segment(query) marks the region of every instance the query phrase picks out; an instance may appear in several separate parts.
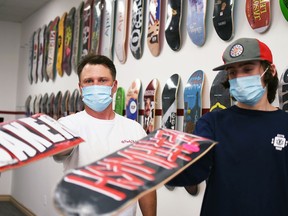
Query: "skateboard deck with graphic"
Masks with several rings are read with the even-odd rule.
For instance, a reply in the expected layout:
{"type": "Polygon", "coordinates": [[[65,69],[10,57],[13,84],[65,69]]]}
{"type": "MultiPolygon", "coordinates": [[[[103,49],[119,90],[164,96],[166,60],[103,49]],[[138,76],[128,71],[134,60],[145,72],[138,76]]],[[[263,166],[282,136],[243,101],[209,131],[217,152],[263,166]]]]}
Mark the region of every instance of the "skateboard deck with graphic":
{"type": "Polygon", "coordinates": [[[44,60],[45,37],[47,26],[45,25],[43,25],[39,33],[39,37],[38,54],[37,73],[38,79],[41,83],[43,81],[44,75],[43,68],[44,62],[43,64],[44,60]]]}
{"type": "Polygon", "coordinates": [[[173,130],[177,129],[177,105],[178,101],[177,98],[178,90],[180,82],[180,76],[177,74],[173,74],[167,81],[163,89],[162,94],[162,128],[173,129],[173,130]]]}
{"type": "Polygon", "coordinates": [[[42,98],[41,103],[41,110],[40,108],[41,112],[42,113],[47,115],[48,114],[47,109],[47,105],[49,97],[48,93],[45,93],[42,98]]]}
{"type": "Polygon", "coordinates": [[[30,36],[29,43],[29,55],[28,70],[28,80],[31,85],[33,82],[33,65],[34,49],[34,36],[35,32],[32,32],[34,33],[30,36]]]}
{"type": "Polygon", "coordinates": [[[38,94],[35,102],[35,114],[43,112],[41,110],[42,96],[41,94],[38,94]]]}
{"type": "Polygon", "coordinates": [[[68,115],[69,111],[69,105],[70,95],[70,91],[68,90],[66,90],[62,98],[61,103],[61,109],[60,113],[59,118],[62,117],[64,117],[68,115]]]}
{"type": "Polygon", "coordinates": [[[64,26],[64,38],[63,59],[62,64],[63,72],[65,72],[68,76],[71,74],[72,70],[71,60],[72,56],[73,35],[74,27],[74,21],[76,8],[74,7],[72,7],[69,12],[66,18],[64,26]]]}
{"type": "Polygon", "coordinates": [[[126,98],[126,117],[128,118],[139,122],[139,114],[140,100],[142,87],[141,80],[139,79],[135,79],[131,84],[127,91],[126,98]]]}
{"type": "Polygon", "coordinates": [[[199,47],[204,45],[206,38],[206,23],[205,25],[206,20],[206,16],[207,0],[188,0],[188,4],[187,27],[187,31],[190,38],[193,43],[199,47]]]}
{"type": "Polygon", "coordinates": [[[48,56],[49,48],[49,42],[50,32],[50,28],[52,24],[52,22],[51,20],[47,26],[45,33],[44,45],[43,60],[43,66],[42,71],[44,80],[47,82],[49,81],[49,77],[47,71],[48,56]]]}
{"type": "Polygon", "coordinates": [[[65,30],[65,23],[67,15],[67,12],[64,12],[59,21],[58,28],[58,35],[57,52],[57,56],[56,67],[58,75],[61,77],[63,76],[63,60],[64,48],[65,30]]]}
{"type": "Polygon", "coordinates": [[[118,1],[117,2],[117,9],[115,13],[116,17],[115,26],[115,43],[114,48],[116,56],[120,63],[124,64],[126,62],[127,58],[127,44],[128,34],[127,34],[129,22],[128,23],[129,17],[130,1],[128,0],[120,0],[118,1]]]}
{"type": "Polygon", "coordinates": [[[288,69],[287,69],[281,74],[278,87],[279,104],[279,108],[285,111],[286,112],[288,112],[288,69]]]}
{"type": "Polygon", "coordinates": [[[32,79],[36,84],[38,80],[37,68],[38,64],[38,52],[39,48],[38,50],[39,42],[39,36],[41,29],[40,27],[39,29],[35,31],[33,41],[33,64],[32,75],[32,79]]]}
{"type": "Polygon", "coordinates": [[[101,0],[93,0],[92,7],[92,19],[91,30],[92,34],[90,52],[95,54],[99,54],[100,50],[100,42],[101,24],[102,18],[103,4],[101,0]]]}
{"type": "Polygon", "coordinates": [[[288,20],[288,1],[286,0],[279,0],[279,3],[282,14],[286,20],[287,22],[288,20]]]}
{"type": "Polygon", "coordinates": [[[84,140],[74,134],[68,129],[50,117],[44,114],[35,114],[35,115],[28,117],[18,119],[13,121],[1,123],[0,126],[0,172],[18,168],[64,151],[72,148],[82,142],[84,140]]]}
{"type": "Polygon", "coordinates": [[[37,95],[33,95],[30,101],[30,115],[34,115],[35,113],[35,106],[37,98],[37,95]]]}
{"type": "Polygon", "coordinates": [[[165,35],[166,41],[169,46],[173,51],[177,51],[181,49],[181,32],[182,12],[182,0],[168,0],[167,11],[167,16],[165,30],[165,35]]]}
{"type": "Polygon", "coordinates": [[[115,25],[114,21],[115,11],[116,1],[114,0],[105,0],[105,5],[104,10],[102,23],[101,36],[100,35],[101,40],[100,53],[108,57],[112,60],[113,60],[113,56],[114,36],[114,25],[115,25]]]}
{"type": "Polygon", "coordinates": [[[125,114],[125,91],[123,87],[118,87],[116,94],[115,105],[115,109],[114,111],[118,114],[122,116],[126,115],[125,114]]]}
{"type": "Polygon", "coordinates": [[[147,134],[148,134],[153,131],[157,128],[156,114],[157,102],[157,95],[158,91],[159,83],[158,79],[155,78],[150,81],[150,82],[147,86],[144,92],[144,112],[143,127],[147,134]]]}
{"type": "Polygon", "coordinates": [[[31,99],[32,101],[32,96],[30,95],[26,98],[25,105],[25,114],[27,117],[31,115],[30,107],[31,99]]]}
{"type": "Polygon", "coordinates": [[[160,41],[161,33],[161,11],[162,13],[161,6],[161,0],[149,0],[149,7],[148,11],[149,16],[148,21],[147,43],[147,45],[152,55],[156,57],[157,56],[160,54],[161,48],[161,39],[160,41]]]}
{"type": "Polygon", "coordinates": [[[190,76],[184,88],[184,120],[183,131],[188,133],[192,133],[194,130],[196,121],[202,116],[202,91],[204,80],[204,72],[201,70],[197,70],[190,76]]]}
{"type": "Polygon", "coordinates": [[[58,38],[58,25],[60,18],[57,16],[53,21],[50,26],[49,31],[49,40],[47,62],[46,70],[48,75],[49,79],[54,80],[56,75],[56,68],[57,56],[58,38]]]}
{"type": "Polygon", "coordinates": [[[91,41],[92,35],[91,35],[92,17],[92,1],[94,0],[86,0],[84,4],[83,13],[83,23],[82,40],[82,50],[80,58],[81,58],[85,56],[89,53],[91,45],[91,41]]]}
{"type": "Polygon", "coordinates": [[[223,84],[226,80],[227,82],[227,72],[224,70],[220,71],[219,71],[213,81],[210,91],[210,112],[213,111],[224,109],[225,109],[231,106],[232,102],[231,100],[232,100],[230,95],[229,88],[225,88],[223,84]]]}
{"type": "Polygon", "coordinates": [[[248,22],[252,29],[259,33],[263,33],[268,30],[269,26],[270,28],[271,19],[270,0],[258,1],[260,0],[246,0],[246,4],[245,6],[246,10],[245,11],[248,22]]]}
{"type": "Polygon", "coordinates": [[[57,120],[58,119],[62,116],[62,100],[63,96],[61,91],[58,91],[54,99],[53,110],[53,118],[57,120]]]}
{"type": "Polygon", "coordinates": [[[76,104],[78,100],[79,96],[79,92],[78,89],[75,89],[72,94],[69,101],[69,114],[72,114],[77,112],[77,109],[76,104]]]}
{"type": "Polygon", "coordinates": [[[221,39],[225,41],[228,41],[232,39],[234,35],[234,20],[233,16],[234,4],[234,0],[214,0],[213,22],[213,25],[216,32],[221,39]]]}
{"type": "Polygon", "coordinates": [[[141,58],[143,54],[144,40],[145,17],[145,11],[146,9],[144,0],[133,0],[132,3],[132,20],[131,25],[130,44],[130,48],[131,52],[135,59],[139,59],[141,58]]]}
{"type": "Polygon", "coordinates": [[[142,139],[107,156],[90,164],[71,170],[59,181],[54,192],[54,202],[61,215],[81,215],[85,207],[85,215],[117,215],[130,205],[134,203],[146,194],[161,187],[212,149],[216,142],[204,138],[174,130],[166,129],[158,129],[142,139]]]}
{"type": "Polygon", "coordinates": [[[75,14],[74,22],[73,39],[73,40],[72,61],[72,68],[77,75],[77,66],[79,62],[82,51],[82,38],[83,22],[83,18],[82,20],[83,13],[84,3],[82,0],[81,2],[77,8],[75,14]]]}
{"type": "Polygon", "coordinates": [[[52,92],[49,96],[47,103],[47,116],[48,114],[51,118],[52,117],[54,116],[53,105],[54,107],[55,94],[52,92]]]}

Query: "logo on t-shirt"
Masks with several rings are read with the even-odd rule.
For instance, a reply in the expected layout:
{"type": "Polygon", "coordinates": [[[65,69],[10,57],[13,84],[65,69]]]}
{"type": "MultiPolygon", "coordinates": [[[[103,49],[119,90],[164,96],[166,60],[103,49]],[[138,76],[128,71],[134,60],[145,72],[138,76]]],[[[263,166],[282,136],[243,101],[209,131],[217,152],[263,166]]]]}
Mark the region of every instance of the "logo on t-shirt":
{"type": "Polygon", "coordinates": [[[122,140],[121,143],[124,144],[131,144],[136,143],[136,140],[122,140]]]}
{"type": "Polygon", "coordinates": [[[284,136],[285,135],[277,134],[278,135],[274,138],[273,138],[271,143],[275,146],[276,150],[280,150],[280,151],[285,147],[286,147],[288,142],[284,136]]]}

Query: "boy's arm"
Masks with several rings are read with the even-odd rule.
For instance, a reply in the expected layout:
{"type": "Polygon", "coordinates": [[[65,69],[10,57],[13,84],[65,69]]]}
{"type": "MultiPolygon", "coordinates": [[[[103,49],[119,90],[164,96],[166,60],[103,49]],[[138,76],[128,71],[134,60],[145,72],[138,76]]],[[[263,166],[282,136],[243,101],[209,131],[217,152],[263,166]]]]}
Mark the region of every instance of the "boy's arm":
{"type": "Polygon", "coordinates": [[[141,198],[139,200],[139,205],[143,216],[156,216],[157,214],[157,197],[156,190],[150,192],[141,198]]]}

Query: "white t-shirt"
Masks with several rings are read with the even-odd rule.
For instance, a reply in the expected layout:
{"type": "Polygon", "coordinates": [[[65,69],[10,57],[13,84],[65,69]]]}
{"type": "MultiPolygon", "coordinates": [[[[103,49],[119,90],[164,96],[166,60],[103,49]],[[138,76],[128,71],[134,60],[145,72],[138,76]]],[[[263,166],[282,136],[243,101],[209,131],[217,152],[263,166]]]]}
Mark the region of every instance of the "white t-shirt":
{"type": "MultiPolygon", "coordinates": [[[[73,132],[85,140],[86,141],[75,148],[70,156],[63,161],[65,171],[71,169],[86,165],[96,161],[144,137],[146,133],[140,124],[137,122],[119,115],[115,113],[115,118],[112,120],[101,120],[88,115],[85,110],[59,119],[59,122],[69,128],[73,132]]],[[[136,215],[136,203],[119,215],[124,216],[129,216],[136,215]]]]}

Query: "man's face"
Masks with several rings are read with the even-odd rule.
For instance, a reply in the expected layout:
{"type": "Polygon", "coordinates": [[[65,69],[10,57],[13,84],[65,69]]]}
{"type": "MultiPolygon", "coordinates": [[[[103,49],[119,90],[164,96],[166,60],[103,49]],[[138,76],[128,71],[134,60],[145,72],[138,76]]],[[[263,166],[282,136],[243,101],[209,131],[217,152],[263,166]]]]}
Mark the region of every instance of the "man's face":
{"type": "Polygon", "coordinates": [[[112,91],[113,95],[116,91],[117,89],[117,82],[115,79],[114,82],[110,71],[109,68],[106,67],[102,65],[92,65],[88,64],[86,65],[85,65],[80,76],[79,84],[80,90],[82,86],[83,87],[95,85],[100,85],[111,86],[113,85],[112,91]]]}
{"type": "Polygon", "coordinates": [[[265,69],[262,66],[260,61],[246,61],[248,62],[236,63],[231,65],[226,68],[227,73],[228,71],[228,76],[229,80],[236,78],[242,77],[246,76],[259,75],[261,76],[265,69]]]}

